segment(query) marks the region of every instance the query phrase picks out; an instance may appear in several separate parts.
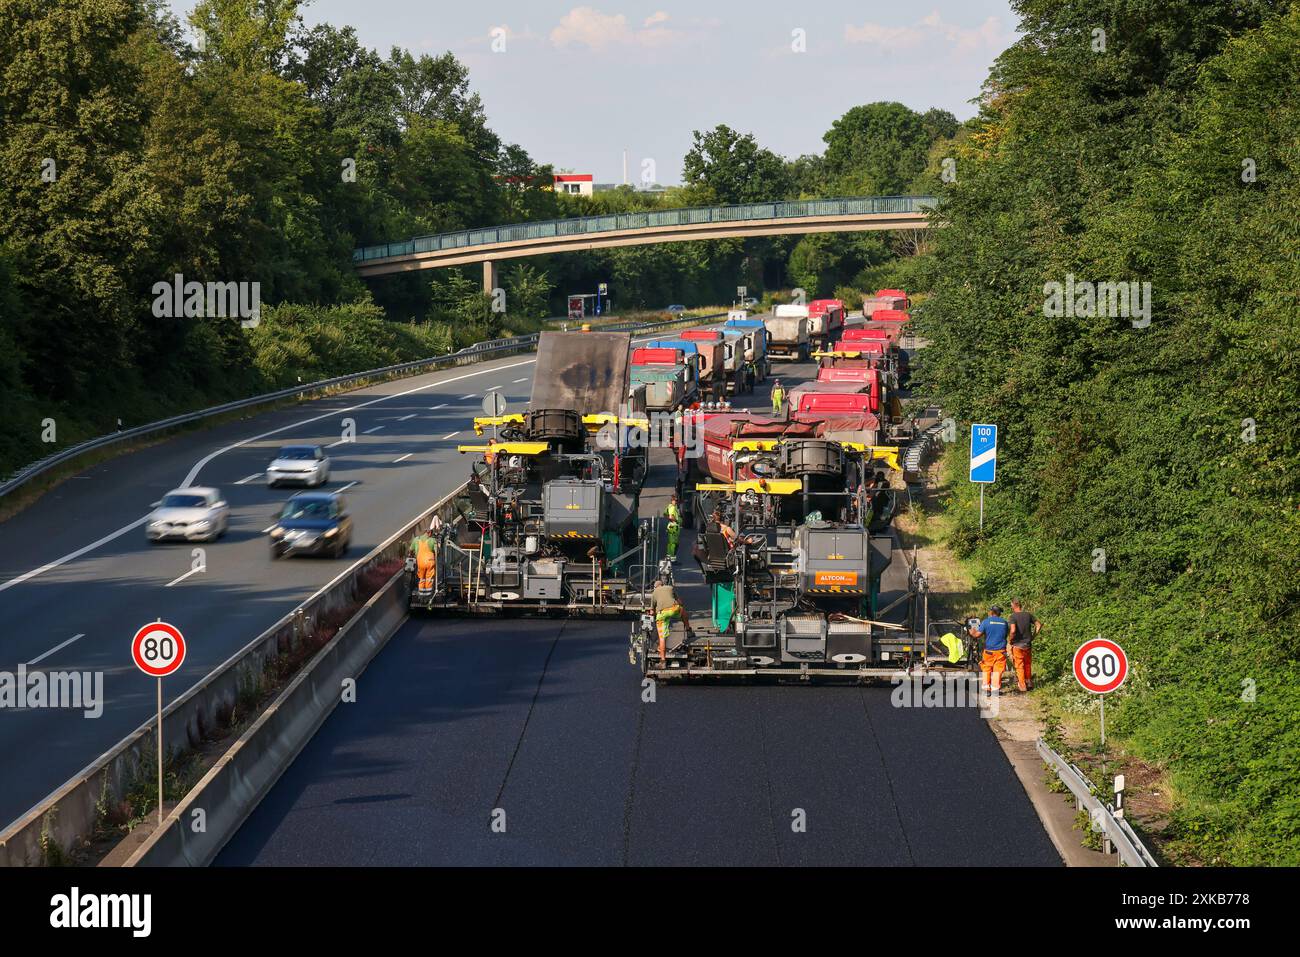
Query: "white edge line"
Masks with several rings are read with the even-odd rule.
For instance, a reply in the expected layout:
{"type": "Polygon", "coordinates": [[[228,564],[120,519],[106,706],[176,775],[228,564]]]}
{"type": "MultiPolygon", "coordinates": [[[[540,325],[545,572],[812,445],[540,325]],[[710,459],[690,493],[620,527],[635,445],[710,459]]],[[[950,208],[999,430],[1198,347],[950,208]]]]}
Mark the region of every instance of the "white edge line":
{"type": "Polygon", "coordinates": [[[459,430],[455,432],[452,432],[442,437],[440,441],[444,441],[453,437],[459,434],[459,430]]]}
{"type": "Polygon", "coordinates": [[[36,658],[26,663],[29,667],[34,665],[81,638],[85,637],[85,633],[79,633],[55,646],[36,658]]]}
{"type": "Polygon", "coordinates": [[[386,427],[382,425],[379,425],[364,431],[363,434],[370,434],[382,429],[386,427]]]}
{"type": "MultiPolygon", "coordinates": [[[[382,396],[344,408],[327,412],[237,441],[207,454],[192,467],[179,487],[191,487],[202,468],[224,453],[270,437],[327,419],[336,417],[383,402],[419,393],[481,375],[536,363],[536,357],[512,364],[474,371],[448,380],[440,380],[389,395],[382,396]]],[[[0,592],[74,560],[144,524],[147,520],[147,515],[85,546],[0,584],[0,592]]],[[[656,337],[633,338],[632,342],[649,341],[656,337]]],[[[459,433],[451,433],[447,439],[459,433]]]]}
{"type": "Polygon", "coordinates": [[[263,477],[264,473],[260,472],[248,476],[234,483],[237,485],[244,485],[256,479],[263,477]]]}
{"type": "Polygon", "coordinates": [[[350,488],[355,486],[359,483],[356,481],[352,481],[337,489],[336,492],[341,492],[345,491],[350,488]]]}
{"type": "Polygon", "coordinates": [[[415,453],[411,452],[403,455],[393,461],[393,465],[399,463],[411,457],[415,453]]]}

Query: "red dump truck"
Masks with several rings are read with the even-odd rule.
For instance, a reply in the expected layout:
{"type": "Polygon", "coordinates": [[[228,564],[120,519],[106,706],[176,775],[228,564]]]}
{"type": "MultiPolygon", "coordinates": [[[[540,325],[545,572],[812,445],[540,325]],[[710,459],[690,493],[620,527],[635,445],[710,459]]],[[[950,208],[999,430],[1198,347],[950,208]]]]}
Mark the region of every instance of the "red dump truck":
{"type": "Polygon", "coordinates": [[[876,292],[874,296],[865,298],[863,302],[863,317],[870,317],[874,312],[884,309],[906,311],[910,305],[907,295],[903,290],[895,289],[881,289],[876,292]]]}
{"type": "Polygon", "coordinates": [[[824,347],[839,337],[840,332],[844,328],[846,313],[842,300],[834,299],[818,299],[808,303],[809,333],[810,339],[824,347]]]}

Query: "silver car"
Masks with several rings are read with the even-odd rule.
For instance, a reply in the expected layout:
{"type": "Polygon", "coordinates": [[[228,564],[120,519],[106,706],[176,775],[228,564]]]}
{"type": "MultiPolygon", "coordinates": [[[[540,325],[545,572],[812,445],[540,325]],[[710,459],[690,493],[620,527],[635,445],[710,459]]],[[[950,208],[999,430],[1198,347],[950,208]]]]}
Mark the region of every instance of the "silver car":
{"type": "Polygon", "coordinates": [[[330,473],[330,460],[319,446],[303,445],[283,446],[268,467],[266,473],[267,487],[274,487],[282,483],[295,483],[315,487],[323,485],[328,481],[330,473]]]}
{"type": "Polygon", "coordinates": [[[154,510],[146,519],[146,534],[149,541],[154,543],[169,540],[198,541],[213,541],[226,533],[229,520],[229,507],[218,489],[206,487],[189,487],[172,490],[152,506],[154,510]]]}

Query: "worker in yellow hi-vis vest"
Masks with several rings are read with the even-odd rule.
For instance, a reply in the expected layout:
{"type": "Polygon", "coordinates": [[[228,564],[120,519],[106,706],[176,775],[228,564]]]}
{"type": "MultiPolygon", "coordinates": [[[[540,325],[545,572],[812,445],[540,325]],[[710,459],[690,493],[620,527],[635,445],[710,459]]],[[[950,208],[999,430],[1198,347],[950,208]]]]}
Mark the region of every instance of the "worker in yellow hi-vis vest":
{"type": "Polygon", "coordinates": [[[779,380],[775,380],[771,394],[773,415],[781,415],[784,407],[785,391],[781,385],[779,380]]]}
{"type": "Polygon", "coordinates": [[[671,562],[677,562],[677,553],[679,542],[681,523],[681,515],[678,497],[675,492],[671,497],[665,511],[667,522],[667,549],[671,562]]]}
{"type": "Polygon", "coordinates": [[[658,578],[654,584],[652,595],[652,606],[658,641],[659,661],[666,663],[666,647],[672,620],[685,617],[683,608],[672,584],[666,582],[658,578]]]}

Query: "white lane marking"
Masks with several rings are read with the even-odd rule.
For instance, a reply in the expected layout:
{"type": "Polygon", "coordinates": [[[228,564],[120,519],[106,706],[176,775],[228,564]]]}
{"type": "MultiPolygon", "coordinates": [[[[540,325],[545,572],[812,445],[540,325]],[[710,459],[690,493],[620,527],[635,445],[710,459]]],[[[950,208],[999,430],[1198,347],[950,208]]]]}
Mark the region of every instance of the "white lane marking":
{"type": "Polygon", "coordinates": [[[516,384],[528,381],[528,377],[524,377],[513,380],[512,384],[516,384]]]}
{"type": "Polygon", "coordinates": [[[495,384],[488,387],[484,392],[498,391],[503,387],[499,384],[495,384]]]}
{"type": "Polygon", "coordinates": [[[476,393],[473,393],[461,396],[459,401],[463,401],[469,399],[475,398],[479,395],[476,393]]]}
{"type": "Polygon", "coordinates": [[[442,403],[437,405],[429,407],[431,411],[445,408],[447,405],[447,403],[442,403]]]}
{"type": "MultiPolygon", "coordinates": [[[[419,393],[477,376],[536,363],[536,358],[506,365],[472,372],[447,380],[442,380],[388,395],[380,396],[370,400],[337,410],[333,410],[253,436],[237,441],[207,454],[194,465],[179,487],[191,487],[203,467],[224,453],[284,432],[295,430],[325,419],[334,418],[383,402],[419,393]]],[[[0,592],[74,560],[103,545],[116,539],[143,525],[147,520],[147,515],[91,543],[55,560],[0,584],[0,592]]],[[[633,341],[648,341],[655,337],[647,337],[633,341]]]]}
{"type": "Polygon", "coordinates": [[[3,591],[73,560],[145,524],[148,519],[147,514],[132,523],[68,554],[54,561],[27,572],[8,581],[0,584],[0,591],[3,591]]]}
{"type": "Polygon", "coordinates": [[[197,572],[198,572],[204,569],[201,567],[192,569],[188,572],[168,583],[165,587],[170,587],[186,579],[197,572]]]}
{"type": "Polygon", "coordinates": [[[396,421],[404,421],[408,420],[416,415],[416,413],[412,413],[405,416],[399,417],[396,421]]]}
{"type": "MultiPolygon", "coordinates": [[[[218,456],[226,452],[269,437],[326,419],[333,418],[383,402],[423,392],[484,374],[494,374],[507,369],[535,363],[537,359],[533,358],[490,369],[482,369],[449,379],[430,383],[388,395],[381,396],[341,409],[327,412],[241,440],[211,452],[196,463],[179,487],[190,487],[203,467],[218,456]]],[[[121,534],[130,529],[122,529],[121,534]]]]}
{"type": "Polygon", "coordinates": [[[394,460],[393,464],[399,463],[411,457],[415,453],[407,453],[394,460]]]}
{"type": "Polygon", "coordinates": [[[454,437],[459,434],[459,430],[455,432],[452,432],[444,436],[443,436],[441,440],[446,440],[454,437]]]}
{"type": "Polygon", "coordinates": [[[86,636],[84,633],[79,633],[59,644],[37,657],[26,663],[28,667],[33,666],[65,647],[86,636]]]}
{"type": "Polygon", "coordinates": [[[248,476],[236,482],[235,485],[243,485],[255,480],[260,479],[264,477],[264,473],[260,472],[248,476]]]}
{"type": "Polygon", "coordinates": [[[338,492],[342,492],[353,487],[358,484],[358,481],[353,481],[348,483],[336,490],[338,492]]]}
{"type": "Polygon", "coordinates": [[[370,434],[386,427],[382,425],[379,425],[364,431],[363,434],[370,434]]]}
{"type": "Polygon", "coordinates": [[[333,448],[339,445],[345,444],[354,440],[347,438],[343,438],[325,447],[328,448],[333,448]]]}

